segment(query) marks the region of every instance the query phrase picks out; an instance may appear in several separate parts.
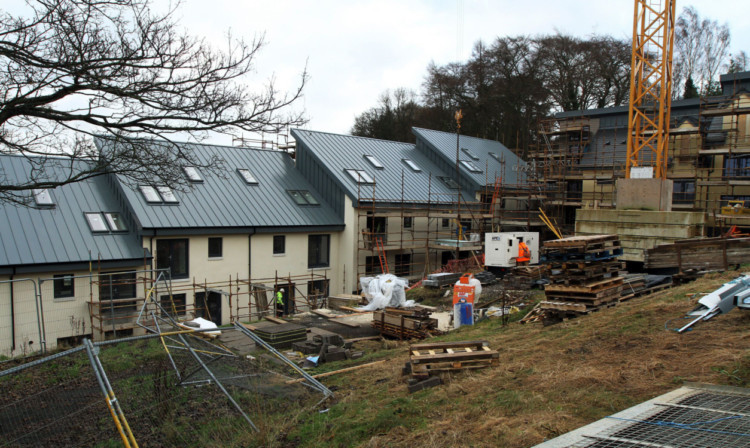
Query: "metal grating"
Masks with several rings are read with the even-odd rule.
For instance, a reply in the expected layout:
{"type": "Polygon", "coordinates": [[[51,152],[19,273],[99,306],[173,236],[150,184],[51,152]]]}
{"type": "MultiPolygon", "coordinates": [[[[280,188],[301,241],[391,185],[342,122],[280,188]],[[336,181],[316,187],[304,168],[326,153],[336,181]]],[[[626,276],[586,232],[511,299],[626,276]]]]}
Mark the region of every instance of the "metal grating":
{"type": "Polygon", "coordinates": [[[745,389],[690,385],[611,416],[537,446],[539,448],[637,448],[644,447],[705,448],[710,447],[737,448],[750,446],[750,393],[745,389]]]}

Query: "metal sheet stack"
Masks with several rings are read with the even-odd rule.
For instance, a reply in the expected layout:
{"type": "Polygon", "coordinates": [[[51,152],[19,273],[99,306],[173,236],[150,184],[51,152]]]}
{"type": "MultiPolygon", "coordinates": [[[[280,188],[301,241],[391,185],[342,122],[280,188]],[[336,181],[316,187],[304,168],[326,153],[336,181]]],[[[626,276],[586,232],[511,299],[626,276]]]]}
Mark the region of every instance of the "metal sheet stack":
{"type": "Polygon", "coordinates": [[[622,265],[616,258],[623,253],[617,235],[593,235],[572,237],[544,242],[542,260],[550,265],[550,284],[545,286],[545,301],[540,302],[540,306],[549,320],[554,321],[589,313],[618,303],[623,287],[623,278],[618,275],[622,265]]]}

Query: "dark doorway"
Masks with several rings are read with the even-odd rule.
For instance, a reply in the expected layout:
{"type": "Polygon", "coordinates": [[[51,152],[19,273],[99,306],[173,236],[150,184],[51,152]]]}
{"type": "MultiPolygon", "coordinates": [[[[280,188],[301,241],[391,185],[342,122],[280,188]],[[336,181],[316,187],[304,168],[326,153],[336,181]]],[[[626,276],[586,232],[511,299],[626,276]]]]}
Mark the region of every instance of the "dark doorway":
{"type": "Polygon", "coordinates": [[[273,309],[277,309],[276,299],[276,295],[278,291],[283,288],[282,296],[284,304],[283,305],[283,315],[289,315],[295,311],[294,298],[294,293],[295,283],[285,283],[283,284],[279,284],[275,286],[273,300],[273,309]]]}
{"type": "Polygon", "coordinates": [[[209,291],[207,298],[205,292],[199,292],[195,294],[195,301],[196,317],[201,317],[209,320],[213,322],[217,325],[222,325],[222,293],[214,291],[209,291]]]}

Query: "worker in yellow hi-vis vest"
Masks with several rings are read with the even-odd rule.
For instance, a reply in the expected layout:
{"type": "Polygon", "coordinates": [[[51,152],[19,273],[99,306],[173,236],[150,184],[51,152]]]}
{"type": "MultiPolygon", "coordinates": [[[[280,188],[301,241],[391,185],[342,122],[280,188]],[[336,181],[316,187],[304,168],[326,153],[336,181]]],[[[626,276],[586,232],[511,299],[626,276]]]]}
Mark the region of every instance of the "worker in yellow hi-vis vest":
{"type": "Polygon", "coordinates": [[[284,300],[283,295],[285,291],[285,288],[281,288],[277,291],[276,296],[276,317],[280,317],[284,315],[284,300]]]}

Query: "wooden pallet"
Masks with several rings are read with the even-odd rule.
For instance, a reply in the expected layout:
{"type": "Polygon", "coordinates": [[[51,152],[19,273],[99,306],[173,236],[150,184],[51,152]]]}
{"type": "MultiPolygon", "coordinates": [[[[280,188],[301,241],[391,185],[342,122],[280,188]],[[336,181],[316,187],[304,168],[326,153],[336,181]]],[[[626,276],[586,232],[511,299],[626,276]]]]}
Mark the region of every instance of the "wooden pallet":
{"type": "Polygon", "coordinates": [[[550,277],[551,282],[556,285],[562,285],[569,286],[573,285],[582,286],[608,279],[619,277],[619,272],[601,272],[599,273],[594,273],[582,275],[580,274],[567,274],[569,273],[558,274],[550,277]]]}
{"type": "Polygon", "coordinates": [[[569,302],[562,302],[544,301],[540,302],[540,309],[547,311],[553,311],[572,312],[580,314],[587,314],[605,308],[614,306],[618,304],[620,300],[616,300],[596,305],[591,305],[583,303],[569,302]]]}
{"type": "Polygon", "coordinates": [[[594,305],[609,302],[616,299],[622,295],[622,286],[617,287],[591,294],[587,293],[575,293],[553,292],[546,292],[544,297],[548,300],[555,301],[571,301],[589,303],[594,305]]]}
{"type": "Polygon", "coordinates": [[[451,371],[482,368],[499,364],[499,353],[489,348],[487,341],[462,341],[460,342],[451,342],[427,344],[415,344],[410,346],[412,375],[421,378],[428,377],[431,372],[444,371],[451,371]]]}
{"type": "Polygon", "coordinates": [[[582,285],[571,285],[551,284],[545,286],[545,293],[551,293],[555,294],[559,293],[570,294],[594,294],[607,291],[616,287],[621,286],[623,282],[623,278],[619,277],[615,277],[596,281],[582,285]]]}

